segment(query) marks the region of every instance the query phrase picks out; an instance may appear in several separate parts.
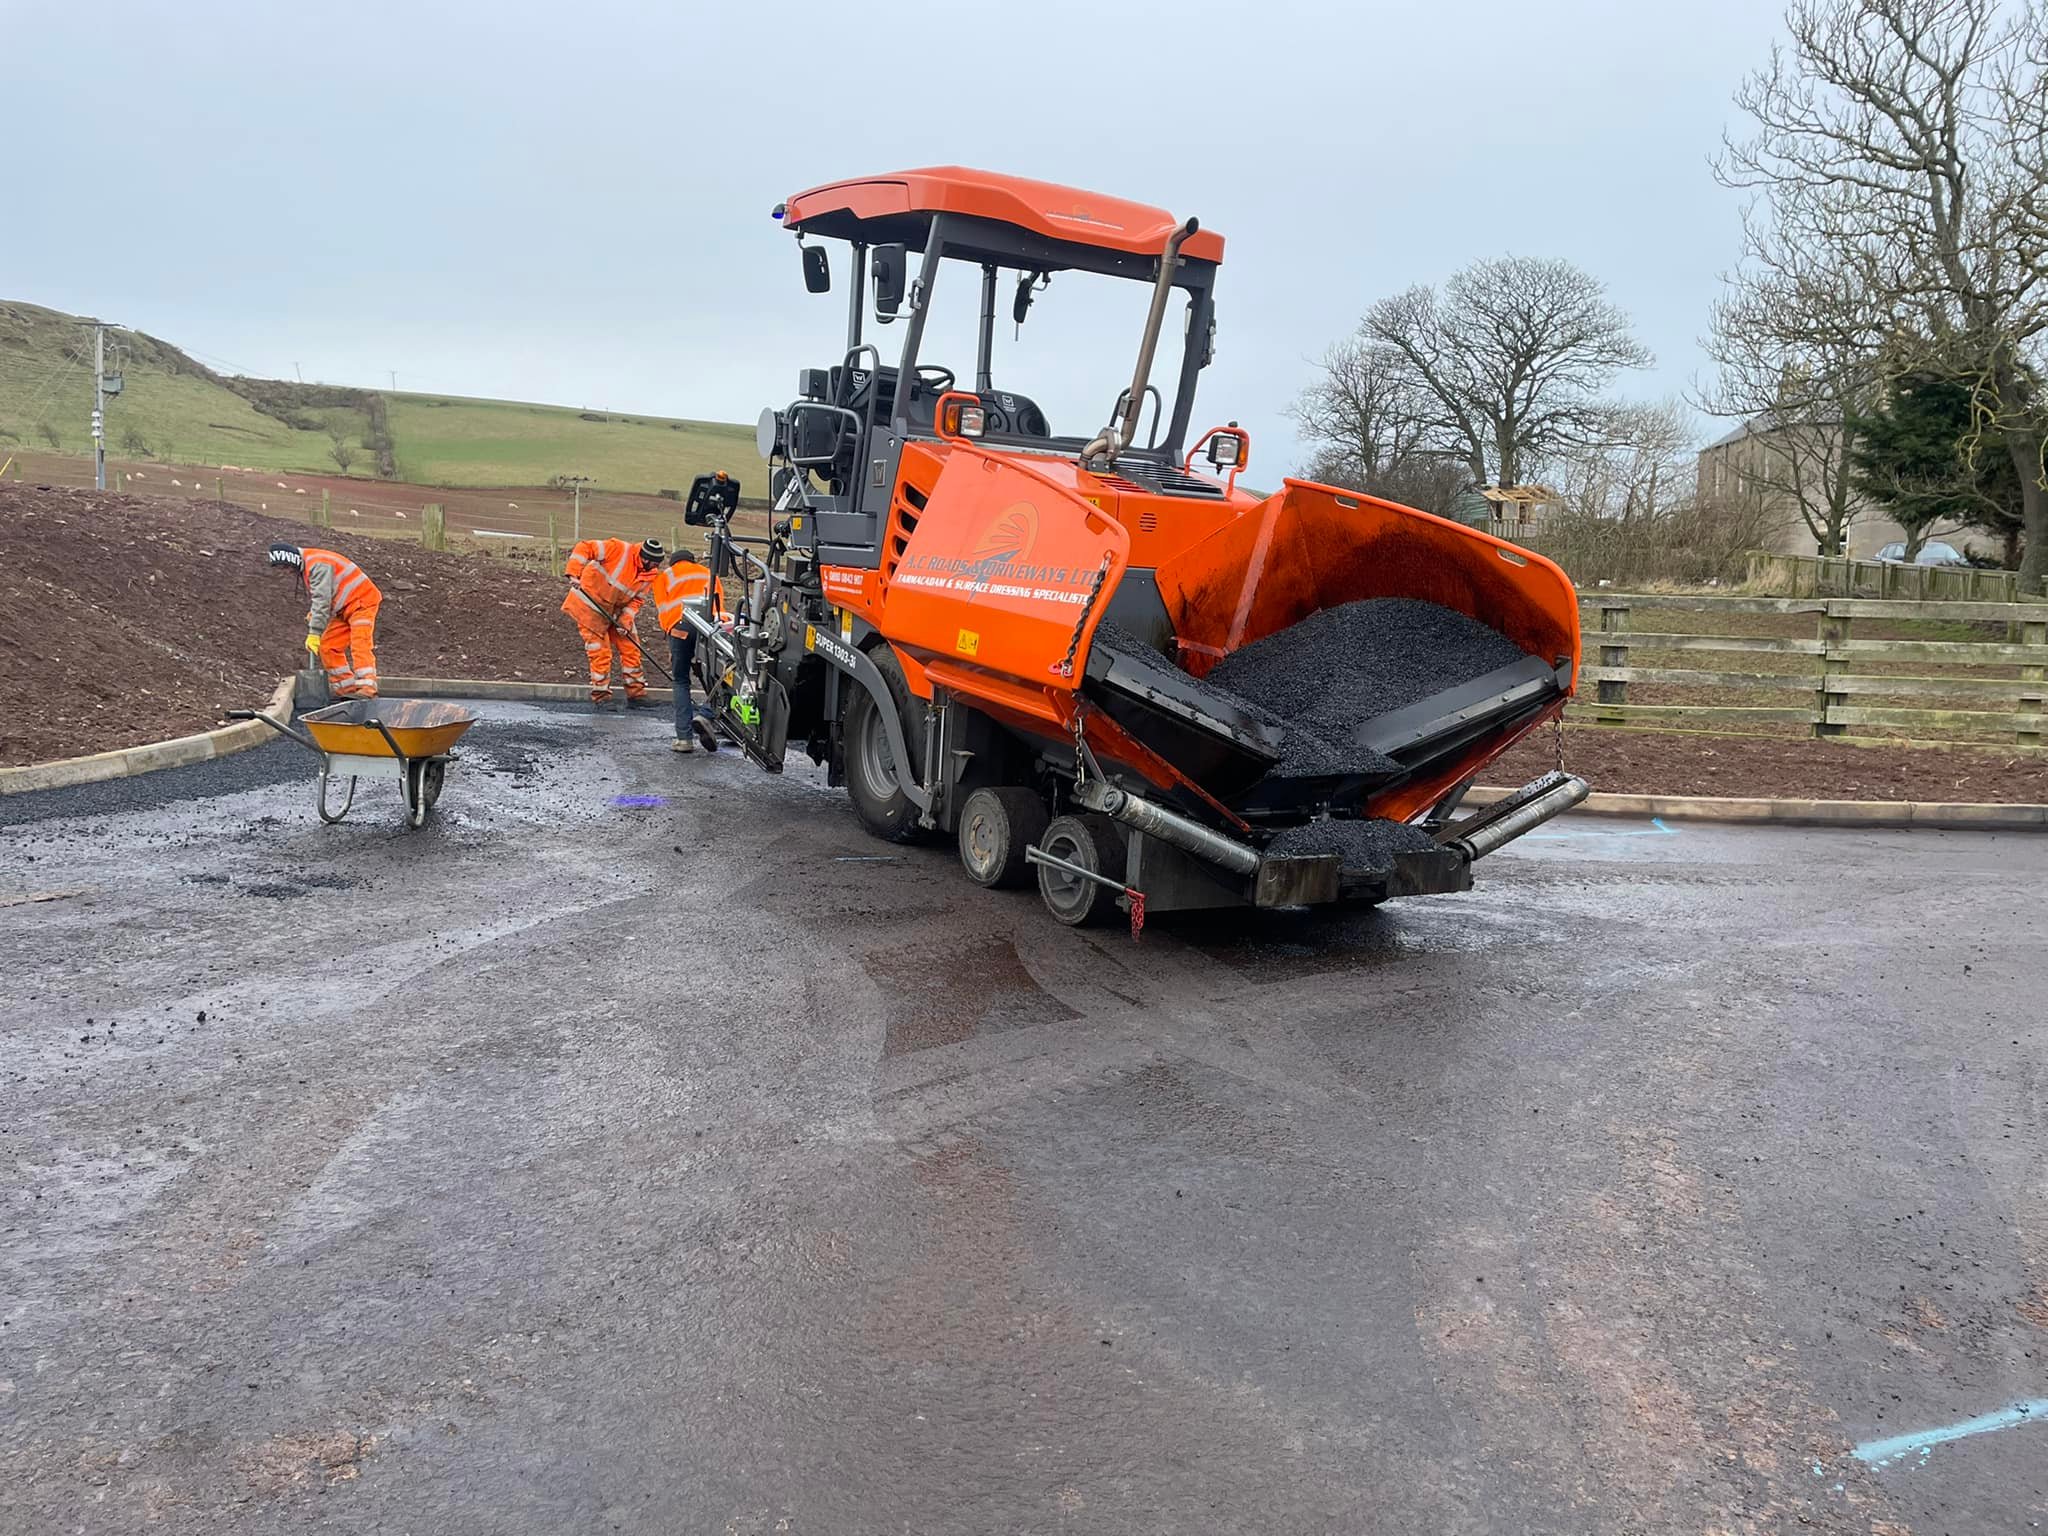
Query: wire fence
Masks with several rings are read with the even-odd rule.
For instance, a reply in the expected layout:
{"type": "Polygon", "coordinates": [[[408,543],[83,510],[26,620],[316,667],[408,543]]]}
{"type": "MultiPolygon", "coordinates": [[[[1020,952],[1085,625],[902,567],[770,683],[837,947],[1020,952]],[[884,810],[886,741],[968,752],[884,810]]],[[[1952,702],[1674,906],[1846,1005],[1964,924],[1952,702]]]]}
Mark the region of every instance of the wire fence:
{"type": "MultiPolygon", "coordinates": [[[[534,562],[559,561],[578,538],[660,538],[672,548],[684,547],[695,533],[683,525],[680,501],[637,493],[586,491],[579,509],[572,493],[546,488],[449,488],[280,471],[167,464],[109,457],[106,482],[110,491],[237,506],[250,511],[372,536],[421,538],[429,506],[437,506],[447,542],[534,562]]],[[[95,469],[89,457],[25,452],[0,454],[7,481],[91,489],[95,469]]]]}

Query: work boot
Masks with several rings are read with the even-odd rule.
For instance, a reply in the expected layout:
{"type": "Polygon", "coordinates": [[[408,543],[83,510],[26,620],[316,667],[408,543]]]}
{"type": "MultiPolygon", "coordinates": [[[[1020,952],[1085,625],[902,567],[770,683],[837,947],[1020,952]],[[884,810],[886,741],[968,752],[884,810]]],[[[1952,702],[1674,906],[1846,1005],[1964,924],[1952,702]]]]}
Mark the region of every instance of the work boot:
{"type": "Polygon", "coordinates": [[[598,693],[591,693],[590,704],[593,712],[602,712],[607,711],[612,701],[612,696],[610,692],[598,693]]]}
{"type": "Polygon", "coordinates": [[[715,753],[718,749],[717,737],[708,720],[700,715],[692,718],[691,725],[697,739],[701,741],[706,751],[715,753]]]}
{"type": "Polygon", "coordinates": [[[643,694],[628,694],[625,699],[625,709],[630,710],[638,710],[651,709],[655,707],[654,702],[643,694]]]}
{"type": "Polygon", "coordinates": [[[694,743],[690,737],[684,736],[673,739],[671,748],[672,752],[680,754],[691,754],[695,751],[694,743]]]}

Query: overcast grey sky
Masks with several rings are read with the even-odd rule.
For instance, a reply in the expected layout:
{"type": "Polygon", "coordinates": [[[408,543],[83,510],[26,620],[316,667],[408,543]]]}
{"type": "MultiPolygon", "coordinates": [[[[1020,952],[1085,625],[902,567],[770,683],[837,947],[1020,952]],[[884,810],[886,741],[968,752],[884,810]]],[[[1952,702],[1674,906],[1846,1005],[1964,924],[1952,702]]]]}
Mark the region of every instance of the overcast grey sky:
{"type": "MultiPolygon", "coordinates": [[[[1242,419],[1269,474],[1295,453],[1284,411],[1317,354],[1376,297],[1501,252],[1569,257],[1603,278],[1659,360],[1630,390],[1648,398],[1682,391],[1700,367],[1697,342],[1718,277],[1736,255],[1738,205],[1707,170],[1737,82],[1779,35],[1781,0],[1617,5],[1590,0],[1443,0],[1437,4],[1173,3],[644,5],[463,0],[327,5],[0,0],[0,295],[120,320],[238,371],[398,387],[745,421],[789,396],[797,367],[834,360],[843,322],[840,301],[805,294],[790,239],[767,216],[785,194],[837,177],[956,161],[1158,202],[1226,235],[1217,360],[1205,376],[1198,420],[1242,419]]],[[[997,375],[1042,399],[1060,431],[1077,431],[1071,400],[1110,402],[1136,351],[1136,314],[1069,349],[1058,381],[997,375]]]]}

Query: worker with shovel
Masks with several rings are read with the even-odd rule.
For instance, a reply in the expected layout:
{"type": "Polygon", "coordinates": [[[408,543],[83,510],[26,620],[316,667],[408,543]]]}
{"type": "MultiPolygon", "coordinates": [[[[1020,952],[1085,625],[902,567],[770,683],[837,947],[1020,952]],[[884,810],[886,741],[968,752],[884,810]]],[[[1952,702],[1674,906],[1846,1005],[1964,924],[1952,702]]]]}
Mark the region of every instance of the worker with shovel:
{"type": "Polygon", "coordinates": [[[701,741],[707,751],[717,751],[717,738],[706,711],[692,702],[690,675],[698,635],[686,620],[686,611],[715,609],[716,601],[710,568],[685,559],[680,551],[652,576],[651,587],[659,627],[669,636],[671,681],[674,691],[675,733],[671,751],[688,754],[694,750],[692,736],[701,741]]]}
{"type": "Polygon", "coordinates": [[[562,606],[581,632],[589,662],[592,706],[607,705],[612,697],[610,678],[614,652],[625,681],[627,709],[650,708],[642,654],[632,628],[641,604],[665,555],[660,541],[651,538],[637,545],[622,539],[586,540],[575,544],[563,572],[572,584],[562,606]]]}
{"type": "Polygon", "coordinates": [[[331,692],[339,698],[374,698],[378,693],[378,679],[374,648],[374,631],[382,594],[358,565],[339,553],[314,547],[301,547],[278,541],[269,547],[267,558],[272,567],[293,570],[310,600],[305,649],[325,666],[331,692]]]}

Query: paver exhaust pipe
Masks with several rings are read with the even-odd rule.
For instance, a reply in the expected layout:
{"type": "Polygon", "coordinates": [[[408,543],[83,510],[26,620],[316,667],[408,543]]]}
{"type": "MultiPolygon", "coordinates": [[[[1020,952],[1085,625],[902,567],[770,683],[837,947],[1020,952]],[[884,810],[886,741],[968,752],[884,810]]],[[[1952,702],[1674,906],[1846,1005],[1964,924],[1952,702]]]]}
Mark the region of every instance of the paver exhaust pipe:
{"type": "Polygon", "coordinates": [[[1250,876],[1257,872],[1261,859],[1256,851],[1183,816],[1093,778],[1076,783],[1072,797],[1087,808],[1241,875],[1250,876]]]}
{"type": "Polygon", "coordinates": [[[1463,855],[1468,862],[1476,861],[1584,801],[1591,790],[1585,780],[1559,770],[1532,781],[1513,795],[1462,822],[1447,824],[1437,835],[1440,844],[1463,855]]]}
{"type": "Polygon", "coordinates": [[[1171,233],[1166,242],[1152,296],[1133,379],[1121,420],[1112,424],[1083,448],[1079,460],[1084,466],[1101,454],[1114,463],[1120,451],[1134,441],[1147,387],[1183,244],[1200,230],[1199,220],[1191,216],[1171,233]]]}

